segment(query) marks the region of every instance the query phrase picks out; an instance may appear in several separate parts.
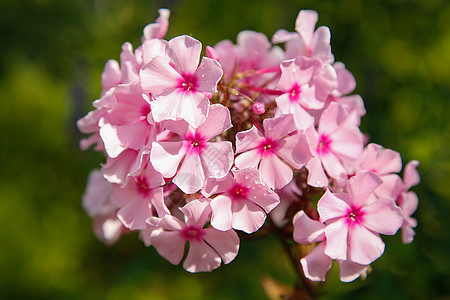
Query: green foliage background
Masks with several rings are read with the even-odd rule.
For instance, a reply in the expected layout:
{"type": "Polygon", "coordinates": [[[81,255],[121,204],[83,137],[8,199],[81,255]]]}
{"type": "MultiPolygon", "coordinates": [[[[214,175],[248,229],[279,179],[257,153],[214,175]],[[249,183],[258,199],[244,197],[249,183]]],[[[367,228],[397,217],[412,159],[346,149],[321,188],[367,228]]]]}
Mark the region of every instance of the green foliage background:
{"type": "Polygon", "coordinates": [[[322,299],[450,299],[450,268],[449,206],[450,162],[449,158],[450,124],[448,115],[450,95],[450,2],[443,0],[396,0],[284,1],[250,0],[213,1],[201,0],[160,1],[86,0],[28,0],[14,1],[0,0],[0,299],[266,299],[259,280],[267,275],[287,284],[293,283],[294,274],[276,240],[271,238],[254,241],[242,241],[239,256],[231,264],[207,274],[189,274],[179,266],[173,266],[158,255],[154,249],[145,247],[135,235],[127,236],[114,246],[108,248],[96,240],[91,230],[91,221],[81,208],[81,199],[89,171],[103,162],[102,156],[94,151],[81,152],[78,148],[79,134],[74,123],[91,109],[90,103],[100,95],[100,74],[107,59],[118,59],[122,43],[126,41],[139,45],[143,27],[157,18],[157,7],[169,7],[172,13],[167,38],[189,33],[205,44],[213,45],[224,38],[234,40],[238,32],[247,29],[263,32],[270,37],[279,27],[293,31],[296,17],[300,9],[314,9],[319,12],[319,25],[329,25],[332,35],[332,50],[337,60],[345,63],[357,80],[357,92],[363,96],[368,113],[363,119],[362,129],[370,135],[372,141],[401,152],[404,163],[415,158],[420,161],[421,185],[415,188],[420,200],[419,208],[415,215],[419,222],[415,242],[404,246],[398,236],[384,238],[387,244],[385,255],[373,264],[373,271],[366,280],[345,284],[339,282],[334,270],[323,289],[322,299]]]}

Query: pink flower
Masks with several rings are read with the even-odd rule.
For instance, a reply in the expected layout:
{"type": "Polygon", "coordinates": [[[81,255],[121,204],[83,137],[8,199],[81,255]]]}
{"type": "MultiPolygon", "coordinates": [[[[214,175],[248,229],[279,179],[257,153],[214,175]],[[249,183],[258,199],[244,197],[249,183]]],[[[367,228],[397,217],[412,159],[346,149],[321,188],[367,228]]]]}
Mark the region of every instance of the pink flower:
{"type": "Polygon", "coordinates": [[[327,242],[325,246],[324,253],[333,259],[347,260],[347,259],[359,264],[366,265],[371,263],[381,256],[384,251],[384,244],[378,233],[390,235],[395,234],[400,227],[403,221],[400,210],[392,199],[386,198],[378,198],[369,199],[375,190],[382,182],[379,176],[372,172],[368,171],[360,171],[347,182],[347,193],[341,193],[333,194],[327,190],[318,203],[318,210],[320,217],[320,221],[327,225],[324,231],[327,242]]]}
{"type": "Polygon", "coordinates": [[[295,60],[289,60],[283,62],[281,65],[281,77],[276,88],[277,89],[286,93],[276,98],[277,106],[277,114],[292,114],[297,127],[301,130],[305,130],[314,124],[314,118],[304,109],[315,108],[322,108],[325,102],[318,101],[315,97],[315,87],[309,85],[313,72],[313,68],[310,68],[303,70],[297,65],[295,60]]]}
{"type": "Polygon", "coordinates": [[[163,230],[153,230],[150,237],[151,243],[162,257],[166,259],[171,263],[176,265],[180,263],[183,257],[185,250],[185,243],[189,240],[189,250],[182,266],[189,272],[209,272],[219,267],[222,261],[226,264],[230,263],[238,253],[239,247],[239,238],[234,230],[222,231],[212,228],[203,228],[211,212],[208,201],[193,200],[180,209],[185,217],[185,224],[171,215],[166,215],[161,218],[151,218],[148,222],[163,230]]]}
{"type": "Polygon", "coordinates": [[[318,58],[325,63],[333,63],[334,58],[331,52],[330,39],[331,37],[330,32],[328,27],[322,26],[315,30],[314,31],[318,18],[318,12],[311,10],[301,10],[298,15],[296,22],[295,29],[298,33],[291,33],[284,30],[278,30],[274,35],[272,39],[272,43],[280,43],[287,42],[286,47],[286,58],[294,58],[300,55],[318,58]]]}
{"type": "Polygon", "coordinates": [[[259,131],[255,126],[248,130],[236,133],[236,153],[242,153],[234,159],[236,166],[241,169],[248,168],[257,168],[260,172],[262,178],[266,184],[273,188],[281,188],[290,182],[293,176],[291,166],[297,169],[301,168],[311,157],[304,134],[298,133],[292,115],[283,115],[276,118],[268,118],[263,120],[264,134],[259,131]]]}
{"type": "Polygon", "coordinates": [[[342,107],[338,104],[332,103],[324,112],[321,117],[317,132],[312,126],[306,132],[306,136],[310,146],[310,150],[314,157],[308,162],[307,167],[309,171],[308,178],[308,184],[317,187],[328,186],[328,179],[324,171],[325,170],[330,177],[337,179],[348,174],[344,165],[345,161],[355,161],[361,153],[363,148],[363,137],[358,127],[353,123],[348,121],[348,116],[342,107]]]}
{"type": "Polygon", "coordinates": [[[390,149],[386,149],[379,145],[371,143],[365,149],[356,163],[356,171],[365,170],[371,171],[379,175],[383,182],[376,190],[375,192],[378,197],[390,197],[395,199],[397,196],[397,186],[402,184],[400,178],[397,174],[402,168],[402,161],[399,153],[390,149]]]}
{"type": "Polygon", "coordinates": [[[157,56],[151,60],[148,64],[144,65],[140,72],[140,80],[142,88],[146,93],[151,93],[155,100],[150,103],[152,108],[152,114],[155,121],[184,119],[190,125],[196,129],[204,121],[209,109],[209,101],[207,94],[212,93],[217,91],[216,87],[218,82],[222,76],[223,72],[219,63],[212,59],[204,57],[198,66],[202,46],[200,42],[195,39],[188,36],[179,36],[169,41],[167,48],[167,57],[161,56],[157,56]]]}
{"type": "Polygon", "coordinates": [[[155,129],[154,124],[149,123],[148,118],[151,110],[149,101],[142,96],[142,91],[139,85],[135,84],[120,85],[110,90],[108,94],[114,97],[114,103],[109,110],[109,113],[102,118],[99,123],[100,128],[99,133],[105,146],[105,149],[109,157],[114,158],[128,148],[138,151],[148,144],[152,142],[155,129]]]}
{"type": "Polygon", "coordinates": [[[204,123],[195,129],[183,120],[175,121],[166,121],[162,124],[169,130],[180,137],[165,141],[153,142],[151,153],[151,162],[155,169],[167,178],[175,176],[172,180],[182,191],[189,194],[194,193],[201,189],[207,177],[220,178],[226,175],[232,166],[233,160],[233,154],[232,145],[229,141],[211,142],[208,141],[232,127],[231,123],[229,110],[225,107],[219,104],[212,105],[209,113],[204,123]]]}
{"type": "Polygon", "coordinates": [[[217,179],[213,178],[209,178],[206,182],[202,192],[204,196],[210,198],[211,195],[218,195],[210,201],[212,210],[211,225],[218,230],[226,231],[232,228],[249,233],[257,231],[264,223],[266,216],[273,208],[277,206],[280,200],[278,196],[273,190],[266,186],[261,182],[259,172],[255,169],[248,169],[239,170],[232,170],[233,176],[229,173],[223,178],[217,179]]]}
{"type": "Polygon", "coordinates": [[[164,183],[162,176],[154,170],[152,166],[148,165],[142,175],[131,177],[124,186],[115,186],[112,195],[113,203],[119,207],[117,214],[118,217],[124,225],[131,230],[141,230],[146,228],[146,220],[153,216],[153,209],[159,210],[166,209],[164,204],[163,193],[163,188],[161,187],[164,183]]]}
{"type": "MultiPolygon", "coordinates": [[[[294,217],[293,223],[294,229],[293,238],[297,243],[306,244],[319,243],[309,254],[301,259],[300,262],[306,277],[313,281],[326,281],[326,274],[330,269],[332,265],[332,259],[326,255],[324,251],[326,246],[325,225],[318,221],[310,219],[303,211],[299,211],[294,217]]],[[[340,271],[340,280],[344,282],[349,282],[354,280],[357,278],[367,270],[367,265],[363,265],[347,260],[338,260],[340,271]]]]}

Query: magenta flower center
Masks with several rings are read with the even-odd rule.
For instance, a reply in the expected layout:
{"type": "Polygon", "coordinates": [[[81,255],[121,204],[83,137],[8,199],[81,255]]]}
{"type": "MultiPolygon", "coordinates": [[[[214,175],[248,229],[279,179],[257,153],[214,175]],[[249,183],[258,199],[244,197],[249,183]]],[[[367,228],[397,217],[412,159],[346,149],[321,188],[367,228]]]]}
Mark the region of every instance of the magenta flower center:
{"type": "Polygon", "coordinates": [[[351,210],[349,210],[347,217],[347,224],[351,225],[357,223],[362,223],[363,221],[364,212],[363,212],[361,208],[351,208],[351,210]]]}
{"type": "Polygon", "coordinates": [[[289,92],[289,96],[290,102],[297,103],[299,101],[301,92],[301,88],[296,82],[289,92]]]}
{"type": "Polygon", "coordinates": [[[198,81],[197,76],[196,76],[193,74],[182,74],[182,78],[179,80],[178,85],[177,87],[183,92],[196,92],[198,88],[198,81]]]}
{"type": "Polygon", "coordinates": [[[206,140],[200,133],[196,131],[196,132],[192,134],[188,134],[185,138],[187,142],[188,151],[194,151],[198,153],[199,154],[201,154],[202,150],[207,146],[206,140]]]}
{"type": "Polygon", "coordinates": [[[193,241],[201,241],[203,237],[204,233],[202,228],[191,225],[182,230],[181,233],[182,237],[192,242],[193,241]]]}
{"type": "Polygon", "coordinates": [[[321,135],[320,135],[318,144],[316,150],[318,154],[322,155],[327,154],[331,151],[331,147],[330,146],[332,141],[328,135],[324,134],[323,134],[321,135]]]}
{"type": "Polygon", "coordinates": [[[135,183],[139,194],[140,194],[146,197],[147,196],[150,194],[151,190],[152,189],[148,187],[148,183],[146,178],[142,176],[140,176],[135,178],[135,183]]]}
{"type": "Polygon", "coordinates": [[[233,201],[239,201],[248,197],[249,188],[248,187],[243,185],[240,183],[235,183],[231,189],[228,192],[229,195],[233,201]]]}
{"type": "Polygon", "coordinates": [[[274,154],[276,151],[278,147],[278,142],[270,138],[265,138],[258,146],[257,148],[259,153],[262,157],[274,154]]]}

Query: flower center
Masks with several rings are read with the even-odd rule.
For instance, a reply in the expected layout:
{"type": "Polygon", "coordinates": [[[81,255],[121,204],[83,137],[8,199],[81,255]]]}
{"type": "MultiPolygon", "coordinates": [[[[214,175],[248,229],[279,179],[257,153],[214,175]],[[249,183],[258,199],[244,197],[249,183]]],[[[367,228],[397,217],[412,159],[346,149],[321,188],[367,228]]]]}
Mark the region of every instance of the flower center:
{"type": "Polygon", "coordinates": [[[142,176],[140,176],[135,178],[135,182],[138,193],[144,196],[148,196],[150,194],[151,188],[148,187],[148,183],[146,178],[142,176]]]}
{"type": "Polygon", "coordinates": [[[196,151],[199,155],[202,151],[207,145],[205,138],[198,132],[196,130],[196,132],[192,134],[188,134],[185,138],[185,139],[187,142],[188,151],[196,151]]]}
{"type": "Polygon", "coordinates": [[[197,77],[193,74],[182,74],[182,79],[179,80],[178,87],[182,92],[196,92],[198,87],[198,81],[197,77]]]}
{"type": "Polygon", "coordinates": [[[181,231],[181,235],[186,239],[192,242],[193,241],[201,241],[204,234],[203,230],[202,228],[191,225],[185,228],[181,231]]]}
{"type": "Polygon", "coordinates": [[[240,183],[235,183],[232,188],[228,191],[228,193],[233,201],[239,201],[248,197],[249,188],[248,187],[243,185],[240,183]]]}
{"type": "Polygon", "coordinates": [[[270,138],[265,138],[259,145],[257,148],[259,153],[262,157],[274,154],[278,146],[278,145],[277,141],[273,140],[270,138]]]}
{"type": "Polygon", "coordinates": [[[347,219],[347,223],[350,224],[361,223],[364,215],[364,212],[360,209],[362,208],[353,208],[348,212],[347,219]]]}
{"type": "Polygon", "coordinates": [[[289,98],[292,103],[296,103],[299,102],[300,97],[301,93],[301,88],[296,82],[289,92],[289,98]]]}
{"type": "Polygon", "coordinates": [[[331,148],[330,146],[332,141],[328,135],[327,135],[324,134],[319,137],[319,141],[316,150],[320,155],[328,154],[331,150],[331,148]]]}

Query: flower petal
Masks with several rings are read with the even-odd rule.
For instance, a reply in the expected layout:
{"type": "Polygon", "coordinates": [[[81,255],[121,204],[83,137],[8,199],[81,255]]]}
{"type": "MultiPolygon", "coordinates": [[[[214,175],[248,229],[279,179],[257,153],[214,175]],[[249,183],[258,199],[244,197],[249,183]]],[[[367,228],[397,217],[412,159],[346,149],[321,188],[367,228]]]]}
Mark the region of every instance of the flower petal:
{"type": "Polygon", "coordinates": [[[367,265],[373,262],[383,254],[385,245],[378,234],[372,231],[361,225],[355,224],[349,232],[349,259],[355,262],[360,264],[367,265]]]}
{"type": "Polygon", "coordinates": [[[204,92],[208,93],[212,93],[217,92],[217,85],[223,74],[222,66],[215,60],[204,56],[197,70],[194,73],[198,79],[198,90],[204,92]]]}
{"type": "Polygon", "coordinates": [[[190,241],[188,254],[183,264],[184,269],[189,272],[193,273],[198,272],[209,272],[219,267],[221,263],[221,258],[212,248],[202,241],[199,242],[195,241],[190,241]]]}
{"type": "Polygon", "coordinates": [[[324,254],[324,243],[320,243],[313,251],[306,256],[301,259],[300,262],[306,277],[310,280],[315,281],[325,281],[327,272],[329,271],[332,265],[332,261],[331,258],[324,254]]]}
{"type": "Polygon", "coordinates": [[[173,62],[177,71],[182,74],[192,75],[196,70],[198,65],[201,52],[202,44],[197,40],[191,37],[186,35],[182,35],[171,39],[168,43],[168,55],[173,62]]]}
{"type": "Polygon", "coordinates": [[[296,242],[302,244],[310,244],[315,242],[324,241],[325,237],[324,233],[325,225],[319,221],[313,220],[307,216],[303,210],[300,210],[294,217],[293,222],[294,228],[293,237],[296,242]]]}
{"type": "Polygon", "coordinates": [[[349,229],[348,228],[347,221],[343,218],[331,224],[326,226],[325,231],[326,239],[326,243],[324,253],[333,259],[337,259],[346,260],[347,258],[347,253],[348,245],[347,245],[349,229]]]}
{"type": "Polygon", "coordinates": [[[202,166],[201,160],[199,155],[195,153],[191,153],[186,155],[184,160],[178,172],[172,181],[176,185],[186,194],[191,194],[196,192],[201,189],[205,181],[205,172],[202,166]]]}
{"type": "Polygon", "coordinates": [[[211,225],[215,228],[222,231],[230,230],[232,227],[232,211],[231,209],[232,201],[228,196],[220,195],[212,199],[210,203],[212,210],[211,225]]]}
{"type": "Polygon", "coordinates": [[[238,252],[239,248],[239,238],[234,230],[223,231],[219,231],[212,228],[205,228],[204,231],[204,239],[220,256],[225,264],[230,263],[236,256],[238,252]]]}
{"type": "Polygon", "coordinates": [[[177,142],[153,142],[150,157],[151,164],[152,164],[156,171],[160,172],[164,177],[169,178],[174,176],[181,161],[186,154],[186,150],[183,146],[183,141],[177,142]]]}
{"type": "Polygon", "coordinates": [[[181,236],[180,232],[176,231],[168,231],[154,230],[151,235],[151,243],[160,255],[171,263],[175,265],[179,264],[182,258],[183,258],[185,245],[186,240],[181,236]]]}

